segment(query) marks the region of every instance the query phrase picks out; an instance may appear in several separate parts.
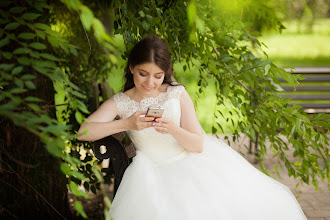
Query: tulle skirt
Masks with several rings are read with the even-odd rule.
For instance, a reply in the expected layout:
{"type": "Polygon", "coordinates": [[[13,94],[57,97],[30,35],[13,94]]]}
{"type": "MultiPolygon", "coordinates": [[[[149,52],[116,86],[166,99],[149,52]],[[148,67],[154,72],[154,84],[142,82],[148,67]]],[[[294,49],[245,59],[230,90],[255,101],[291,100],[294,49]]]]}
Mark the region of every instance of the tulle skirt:
{"type": "Polygon", "coordinates": [[[253,166],[237,152],[221,141],[213,137],[205,136],[205,143],[203,153],[184,152],[161,163],[156,164],[142,152],[138,151],[132,162],[126,171],[111,207],[110,214],[115,220],[198,220],[204,219],[242,220],[303,220],[307,219],[296,199],[288,187],[264,174],[253,166]]]}

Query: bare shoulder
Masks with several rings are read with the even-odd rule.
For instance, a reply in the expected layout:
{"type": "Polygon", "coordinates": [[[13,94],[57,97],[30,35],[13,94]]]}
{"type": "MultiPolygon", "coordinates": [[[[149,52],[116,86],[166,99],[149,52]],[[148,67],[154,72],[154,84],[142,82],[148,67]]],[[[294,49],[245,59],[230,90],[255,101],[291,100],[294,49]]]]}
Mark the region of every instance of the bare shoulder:
{"type": "Polygon", "coordinates": [[[190,96],[184,86],[179,86],[182,87],[183,87],[182,90],[180,97],[180,101],[183,102],[190,100],[191,100],[190,96]]]}
{"type": "Polygon", "coordinates": [[[112,98],[111,98],[102,103],[102,104],[95,112],[90,115],[87,119],[93,122],[105,122],[112,121],[118,114],[119,116],[119,111],[116,104],[115,100],[112,98]]]}

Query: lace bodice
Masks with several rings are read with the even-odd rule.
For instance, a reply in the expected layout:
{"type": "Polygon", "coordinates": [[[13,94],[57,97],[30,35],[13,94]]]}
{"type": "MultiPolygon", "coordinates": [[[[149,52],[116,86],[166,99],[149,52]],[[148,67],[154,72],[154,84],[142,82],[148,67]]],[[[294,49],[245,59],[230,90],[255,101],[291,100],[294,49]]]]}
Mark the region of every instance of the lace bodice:
{"type": "MultiPolygon", "coordinates": [[[[138,111],[146,111],[150,107],[163,107],[164,109],[163,117],[172,119],[174,123],[180,126],[181,112],[180,100],[179,99],[184,87],[182,86],[168,86],[166,92],[161,93],[155,98],[152,97],[144,99],[139,102],[133,100],[127,95],[121,92],[113,96],[115,102],[119,111],[120,118],[126,118],[138,111]]],[[[169,134],[162,134],[158,132],[152,127],[140,131],[132,130],[127,131],[130,138],[135,145],[137,149],[143,152],[155,162],[160,163],[180,154],[186,150],[169,134]]]]}

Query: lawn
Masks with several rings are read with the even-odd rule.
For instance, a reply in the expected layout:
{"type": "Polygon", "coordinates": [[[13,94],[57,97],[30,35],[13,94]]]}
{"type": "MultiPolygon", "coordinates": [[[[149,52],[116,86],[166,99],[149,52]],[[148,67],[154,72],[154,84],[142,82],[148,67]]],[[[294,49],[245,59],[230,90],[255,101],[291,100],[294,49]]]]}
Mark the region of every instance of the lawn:
{"type": "Polygon", "coordinates": [[[259,38],[260,41],[266,44],[268,48],[263,48],[269,56],[269,59],[273,60],[275,64],[286,67],[287,66],[330,66],[330,19],[320,19],[315,21],[315,25],[313,27],[313,31],[308,31],[304,25],[299,25],[298,21],[283,22],[287,29],[283,30],[282,35],[273,31],[271,32],[264,32],[262,37],[259,38]]]}

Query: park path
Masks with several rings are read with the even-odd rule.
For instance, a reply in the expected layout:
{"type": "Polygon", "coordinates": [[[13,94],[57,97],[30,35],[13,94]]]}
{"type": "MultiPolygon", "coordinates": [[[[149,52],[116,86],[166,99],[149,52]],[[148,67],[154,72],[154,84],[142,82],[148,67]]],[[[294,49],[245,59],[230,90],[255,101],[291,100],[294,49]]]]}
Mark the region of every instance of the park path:
{"type": "MultiPolygon", "coordinates": [[[[299,184],[298,190],[294,187],[300,182],[292,177],[289,177],[285,167],[282,162],[282,170],[279,166],[280,179],[275,173],[271,174],[272,177],[283,184],[289,187],[292,192],[296,197],[308,220],[330,220],[330,191],[328,187],[326,182],[320,182],[319,192],[315,192],[315,187],[312,185],[303,184],[299,184]]],[[[238,152],[241,152],[245,155],[241,155],[250,162],[254,166],[259,169],[260,166],[258,164],[254,164],[255,159],[253,154],[248,154],[248,149],[245,148],[244,145],[249,146],[249,139],[242,137],[238,143],[230,143],[230,146],[238,152]]],[[[264,165],[269,171],[273,170],[274,166],[280,164],[280,160],[276,158],[272,158],[272,153],[268,153],[268,158],[264,160],[264,165]]],[[[223,140],[225,135],[219,135],[219,138],[223,140]]],[[[228,135],[229,139],[231,139],[231,135],[228,135]]],[[[291,151],[288,155],[290,154],[292,155],[291,151]]]]}

